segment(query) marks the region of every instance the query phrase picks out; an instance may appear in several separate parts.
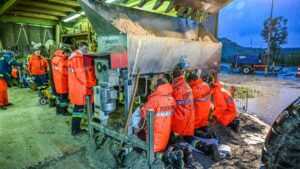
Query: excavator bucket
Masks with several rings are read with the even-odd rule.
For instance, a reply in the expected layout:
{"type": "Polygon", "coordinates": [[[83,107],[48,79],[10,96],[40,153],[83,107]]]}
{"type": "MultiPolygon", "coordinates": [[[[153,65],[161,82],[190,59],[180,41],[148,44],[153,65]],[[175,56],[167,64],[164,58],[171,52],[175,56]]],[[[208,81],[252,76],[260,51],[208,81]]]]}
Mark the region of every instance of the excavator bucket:
{"type": "Polygon", "coordinates": [[[206,16],[212,15],[216,13],[222,8],[232,1],[233,0],[124,0],[109,0],[105,2],[117,5],[124,6],[131,8],[139,9],[140,10],[162,14],[181,17],[188,19],[192,19],[200,21],[204,21],[203,20],[202,16],[194,17],[196,16],[192,14],[197,12],[206,16]]]}
{"type": "Polygon", "coordinates": [[[131,74],[137,74],[137,67],[142,67],[142,74],[167,72],[172,70],[183,56],[191,64],[190,69],[199,69],[208,70],[211,72],[217,72],[221,59],[221,50],[222,44],[218,43],[216,38],[217,34],[218,14],[219,9],[226,5],[231,0],[203,0],[193,1],[189,0],[185,1],[174,0],[170,1],[166,0],[144,0],[140,1],[134,0],[108,0],[104,1],[90,0],[78,0],[81,7],[98,35],[98,45],[100,54],[125,53],[128,55],[128,68],[131,74]]]}

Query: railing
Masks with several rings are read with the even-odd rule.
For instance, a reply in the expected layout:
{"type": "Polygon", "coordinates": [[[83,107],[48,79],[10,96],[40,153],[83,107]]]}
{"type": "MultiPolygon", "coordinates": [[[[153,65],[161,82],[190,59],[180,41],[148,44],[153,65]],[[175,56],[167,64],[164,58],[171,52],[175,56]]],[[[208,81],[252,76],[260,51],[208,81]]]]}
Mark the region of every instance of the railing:
{"type": "Polygon", "coordinates": [[[246,113],[248,109],[248,107],[249,91],[246,89],[242,87],[234,86],[224,86],[225,89],[231,93],[234,98],[235,103],[238,110],[238,111],[246,113]]]}

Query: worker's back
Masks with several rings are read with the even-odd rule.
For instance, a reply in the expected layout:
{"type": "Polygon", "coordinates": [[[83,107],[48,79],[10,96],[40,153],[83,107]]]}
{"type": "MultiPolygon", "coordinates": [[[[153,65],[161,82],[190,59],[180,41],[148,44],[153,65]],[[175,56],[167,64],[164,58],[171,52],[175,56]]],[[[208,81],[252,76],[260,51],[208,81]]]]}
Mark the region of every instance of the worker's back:
{"type": "Polygon", "coordinates": [[[210,100],[210,87],[204,82],[200,79],[196,79],[198,80],[192,81],[189,83],[192,89],[193,93],[195,110],[195,129],[197,129],[208,125],[208,120],[211,103],[210,100]]]}
{"type": "Polygon", "coordinates": [[[55,88],[57,93],[62,94],[68,93],[68,69],[67,58],[63,56],[63,51],[61,50],[59,50],[55,52],[55,56],[52,60],[52,71],[55,88]]]}
{"type": "Polygon", "coordinates": [[[148,98],[148,100],[144,107],[142,109],[142,115],[144,119],[146,116],[146,111],[150,109],[154,110],[155,114],[154,119],[154,152],[160,152],[165,151],[166,148],[169,140],[171,130],[172,120],[172,115],[173,115],[175,111],[175,107],[176,103],[174,98],[171,95],[173,90],[171,85],[169,83],[158,86],[158,87],[155,92],[151,94],[148,98]]]}
{"type": "Polygon", "coordinates": [[[84,62],[83,55],[78,51],[74,51],[76,52],[72,53],[69,59],[68,64],[68,79],[70,98],[70,102],[76,105],[84,105],[85,101],[85,96],[88,95],[93,96],[92,93],[93,93],[92,88],[96,83],[95,79],[93,75],[93,71],[91,67],[87,66],[84,66],[84,62]]]}
{"type": "Polygon", "coordinates": [[[193,136],[194,134],[194,128],[195,112],[194,107],[192,90],[188,84],[186,82],[184,76],[180,76],[180,77],[175,78],[173,82],[173,96],[176,101],[176,104],[175,113],[173,117],[172,126],[172,131],[179,134],[183,136],[193,136]]]}
{"type": "Polygon", "coordinates": [[[212,113],[216,116],[218,123],[219,121],[222,125],[226,126],[230,123],[236,118],[237,114],[235,103],[233,98],[230,93],[223,88],[223,84],[219,82],[215,83],[214,84],[214,88],[213,88],[211,93],[212,93],[214,108],[214,112],[212,113]]]}

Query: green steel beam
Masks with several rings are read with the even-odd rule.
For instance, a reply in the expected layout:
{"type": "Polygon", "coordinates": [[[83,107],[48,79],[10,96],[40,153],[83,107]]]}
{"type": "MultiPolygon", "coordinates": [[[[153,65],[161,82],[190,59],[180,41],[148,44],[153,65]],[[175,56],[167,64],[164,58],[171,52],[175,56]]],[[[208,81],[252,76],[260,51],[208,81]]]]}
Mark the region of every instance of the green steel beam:
{"type": "Polygon", "coordinates": [[[37,25],[52,26],[56,25],[58,22],[51,20],[42,19],[26,17],[16,16],[4,15],[6,16],[0,16],[0,22],[10,22],[19,23],[30,24],[37,25]]]}
{"type": "Polygon", "coordinates": [[[67,15],[66,13],[55,11],[42,9],[40,8],[33,7],[17,5],[18,6],[16,6],[13,8],[14,10],[23,11],[37,13],[42,14],[46,14],[55,16],[66,17],[67,15]]]}
{"type": "Polygon", "coordinates": [[[17,1],[21,1],[19,0],[10,0],[4,4],[0,9],[0,16],[6,12],[6,11],[10,9],[15,5],[19,2],[17,1]]]}
{"type": "Polygon", "coordinates": [[[21,11],[10,11],[12,12],[8,12],[6,13],[14,16],[21,16],[35,18],[43,19],[52,20],[61,20],[56,16],[55,16],[44,14],[36,13],[21,11]]]}
{"type": "Polygon", "coordinates": [[[48,2],[57,3],[57,4],[69,6],[74,7],[80,7],[80,6],[77,1],[65,0],[47,0],[48,2]]]}
{"type": "Polygon", "coordinates": [[[76,12],[76,10],[70,7],[68,7],[61,5],[57,5],[49,4],[44,2],[40,2],[28,0],[24,1],[20,1],[19,5],[20,4],[28,6],[36,7],[41,8],[47,10],[52,10],[62,12],[76,12]]]}

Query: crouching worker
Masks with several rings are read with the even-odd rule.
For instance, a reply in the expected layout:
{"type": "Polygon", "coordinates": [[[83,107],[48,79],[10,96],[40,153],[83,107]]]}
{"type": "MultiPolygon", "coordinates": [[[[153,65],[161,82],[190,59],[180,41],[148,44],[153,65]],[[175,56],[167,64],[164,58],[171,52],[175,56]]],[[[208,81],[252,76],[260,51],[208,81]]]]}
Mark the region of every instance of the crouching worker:
{"type": "MultiPolygon", "coordinates": [[[[186,82],[185,78],[181,71],[174,71],[173,76],[173,91],[174,89],[173,95],[176,101],[175,113],[172,120],[172,135],[170,141],[171,144],[177,144],[181,142],[187,142],[197,149],[203,152],[208,155],[211,155],[214,161],[219,161],[220,158],[218,150],[217,145],[213,144],[208,144],[199,140],[194,137],[195,121],[195,112],[193,92],[190,86],[186,82]]],[[[188,164],[193,163],[189,161],[188,164]]],[[[201,126],[201,124],[198,125],[201,126]]]]}
{"type": "Polygon", "coordinates": [[[210,88],[208,84],[204,82],[201,78],[198,78],[198,76],[192,73],[189,77],[189,85],[191,86],[193,94],[195,110],[195,128],[194,135],[198,137],[205,138],[215,138],[215,136],[213,132],[209,131],[208,122],[210,112],[211,104],[211,97],[210,88]]]}
{"type": "Polygon", "coordinates": [[[204,82],[203,82],[201,78],[198,78],[198,76],[194,74],[191,74],[189,77],[189,85],[191,86],[193,94],[195,110],[195,135],[197,136],[198,131],[202,128],[206,127],[208,124],[208,120],[210,109],[211,103],[210,98],[211,100],[210,89],[210,88],[208,84],[204,82]]]}
{"type": "MultiPolygon", "coordinates": [[[[136,129],[140,127],[138,125],[140,122],[140,117],[147,121],[147,110],[151,109],[155,112],[154,119],[154,150],[156,158],[158,158],[163,161],[166,165],[170,165],[170,162],[173,161],[173,165],[177,164],[181,161],[183,156],[182,151],[176,151],[172,148],[167,148],[170,135],[171,131],[172,117],[175,111],[175,106],[176,104],[174,99],[171,95],[173,91],[171,84],[161,75],[156,75],[153,79],[150,87],[153,92],[149,97],[145,105],[140,107],[142,108],[139,112],[138,108],[133,115],[132,119],[133,123],[133,127],[136,129]]],[[[147,129],[145,127],[143,131],[147,132],[147,129]]]]}
{"type": "Polygon", "coordinates": [[[64,50],[59,50],[55,52],[55,56],[52,60],[52,71],[55,88],[57,94],[56,105],[56,114],[59,115],[69,115],[68,110],[67,112],[68,100],[68,69],[67,60],[69,56],[71,51],[68,49],[62,49],[64,50]]]}
{"type": "Polygon", "coordinates": [[[6,108],[6,106],[10,106],[13,104],[8,102],[8,94],[7,92],[8,88],[8,84],[11,80],[12,68],[12,66],[16,66],[21,67],[22,65],[22,64],[15,61],[14,57],[14,53],[11,51],[2,51],[4,52],[0,52],[0,110],[5,110],[6,108]]]}
{"type": "Polygon", "coordinates": [[[217,122],[223,125],[223,126],[227,126],[231,128],[232,128],[233,131],[237,132],[238,130],[239,125],[239,121],[237,118],[237,113],[235,103],[233,98],[230,93],[223,88],[224,84],[221,82],[217,82],[213,84],[213,87],[211,91],[213,100],[214,108],[213,114],[217,122]]]}
{"type": "Polygon", "coordinates": [[[96,80],[92,66],[86,66],[84,63],[84,59],[83,54],[88,52],[88,45],[83,42],[79,44],[79,48],[72,53],[69,59],[68,64],[68,85],[70,97],[70,102],[75,105],[73,110],[72,117],[72,134],[73,136],[78,134],[82,131],[80,127],[81,125],[81,121],[84,113],[85,97],[86,96],[92,96],[92,103],[93,101],[93,92],[92,88],[96,85],[96,80]]]}

